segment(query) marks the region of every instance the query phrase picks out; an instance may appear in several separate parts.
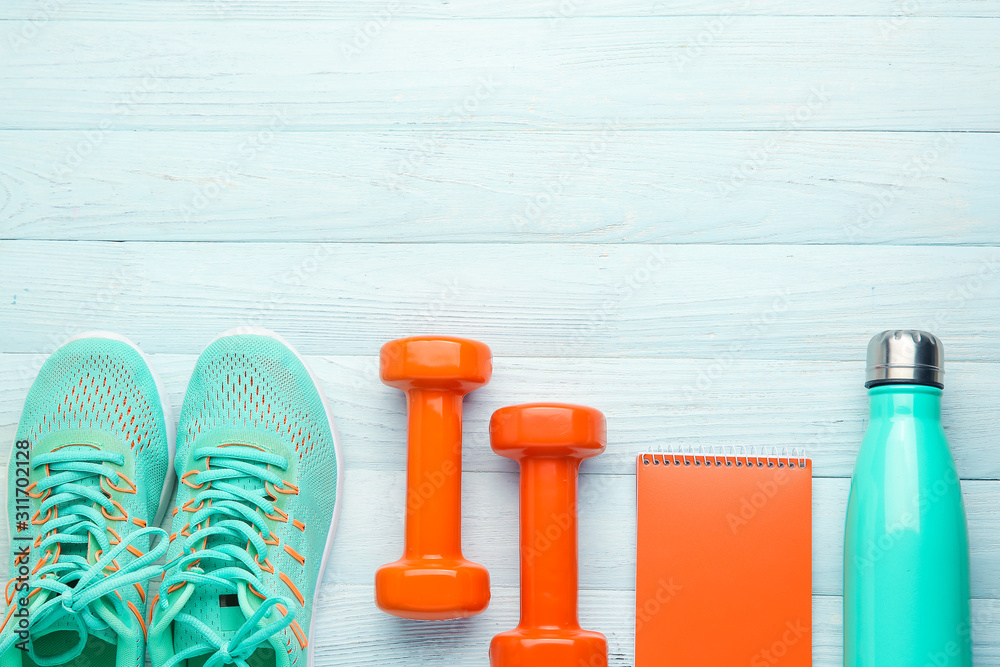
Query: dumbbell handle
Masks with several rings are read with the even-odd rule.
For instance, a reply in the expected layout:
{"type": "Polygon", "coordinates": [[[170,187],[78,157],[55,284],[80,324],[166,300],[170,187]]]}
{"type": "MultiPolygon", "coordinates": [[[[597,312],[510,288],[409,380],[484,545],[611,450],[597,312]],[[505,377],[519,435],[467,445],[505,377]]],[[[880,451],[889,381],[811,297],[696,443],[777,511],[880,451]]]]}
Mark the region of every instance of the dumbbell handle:
{"type": "Polygon", "coordinates": [[[407,389],[408,427],[408,452],[406,518],[404,557],[409,559],[452,557],[461,553],[461,464],[463,395],[455,392],[421,388],[407,389]]]}
{"type": "Polygon", "coordinates": [[[521,505],[521,627],[552,628],[579,628],[577,612],[577,562],[578,550],[577,513],[577,482],[580,459],[564,457],[528,457],[521,459],[520,501],[521,505]]]}

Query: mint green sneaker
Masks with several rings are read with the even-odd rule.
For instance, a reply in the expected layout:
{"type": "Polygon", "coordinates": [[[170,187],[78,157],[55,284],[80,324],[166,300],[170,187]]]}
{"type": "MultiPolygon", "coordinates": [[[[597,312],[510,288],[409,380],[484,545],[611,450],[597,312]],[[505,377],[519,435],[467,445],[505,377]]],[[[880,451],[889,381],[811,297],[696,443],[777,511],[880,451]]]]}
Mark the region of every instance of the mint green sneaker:
{"type": "Polygon", "coordinates": [[[42,367],[27,396],[8,466],[8,527],[11,540],[11,563],[4,596],[6,607],[0,638],[0,667],[140,667],[144,664],[146,637],[146,583],[163,570],[156,563],[167,551],[166,533],[155,526],[171,490],[172,428],[166,395],[138,347],[117,335],[97,332],[75,337],[56,350],[42,367]]]}
{"type": "Polygon", "coordinates": [[[299,355],[276,335],[258,329],[229,332],[209,345],[196,364],[183,404],[175,469],[179,478],[165,576],[153,601],[148,647],[153,667],[218,667],[232,663],[244,667],[306,667],[311,664],[314,644],[309,635],[315,612],[316,592],[328,558],[339,509],[341,459],[338,435],[323,391],[299,355]]]}

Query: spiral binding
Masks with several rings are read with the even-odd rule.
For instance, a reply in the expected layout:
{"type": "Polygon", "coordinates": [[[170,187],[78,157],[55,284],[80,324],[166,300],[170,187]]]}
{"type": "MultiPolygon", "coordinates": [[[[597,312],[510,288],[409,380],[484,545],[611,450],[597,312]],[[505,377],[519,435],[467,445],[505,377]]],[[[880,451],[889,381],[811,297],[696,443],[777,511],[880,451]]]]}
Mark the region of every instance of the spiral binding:
{"type": "Polygon", "coordinates": [[[685,466],[748,467],[802,468],[807,468],[808,460],[802,448],[767,448],[727,446],[696,451],[692,448],[684,449],[668,452],[662,450],[640,454],[640,459],[643,465],[685,466]]]}

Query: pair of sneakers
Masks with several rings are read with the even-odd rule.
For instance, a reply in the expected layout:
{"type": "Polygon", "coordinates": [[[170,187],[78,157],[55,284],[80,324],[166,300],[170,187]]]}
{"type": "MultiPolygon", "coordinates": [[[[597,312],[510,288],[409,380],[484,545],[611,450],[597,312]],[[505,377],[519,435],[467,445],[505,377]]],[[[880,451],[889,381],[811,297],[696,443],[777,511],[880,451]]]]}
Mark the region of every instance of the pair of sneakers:
{"type": "Polygon", "coordinates": [[[299,354],[270,332],[236,330],[217,339],[200,355],[187,390],[178,427],[174,426],[164,390],[139,348],[117,335],[100,333],[79,335],[62,346],[45,362],[27,396],[8,467],[8,519],[11,559],[0,640],[0,667],[143,667],[147,646],[152,667],[309,667],[314,644],[309,639],[318,587],[330,549],[339,507],[340,443],[325,395],[299,354]],[[173,514],[169,531],[158,528],[168,509],[173,514]]]}

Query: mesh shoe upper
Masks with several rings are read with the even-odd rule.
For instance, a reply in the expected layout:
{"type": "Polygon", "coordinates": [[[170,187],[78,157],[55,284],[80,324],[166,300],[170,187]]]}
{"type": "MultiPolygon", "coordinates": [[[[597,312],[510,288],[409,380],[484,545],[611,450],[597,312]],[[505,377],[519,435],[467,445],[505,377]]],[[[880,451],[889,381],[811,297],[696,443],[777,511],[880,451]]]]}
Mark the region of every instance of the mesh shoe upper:
{"type": "Polygon", "coordinates": [[[69,342],[53,353],[43,365],[27,396],[8,470],[8,520],[12,546],[10,578],[7,584],[5,621],[0,636],[0,665],[65,664],[136,666],[143,665],[145,638],[145,584],[157,555],[149,551],[157,529],[145,527],[154,522],[168,469],[168,429],[155,379],[140,353],[126,342],[100,337],[86,337],[69,342]],[[25,654],[14,644],[22,645],[24,625],[31,625],[30,653],[25,654]]]}
{"type": "Polygon", "coordinates": [[[318,387],[297,354],[280,341],[265,335],[241,334],[223,337],[211,344],[199,358],[187,391],[179,424],[176,468],[179,478],[167,570],[152,617],[150,652],[154,667],[174,664],[182,654],[218,665],[244,661],[251,665],[306,665],[312,607],[337,496],[337,460],[333,428],[318,387]]]}

